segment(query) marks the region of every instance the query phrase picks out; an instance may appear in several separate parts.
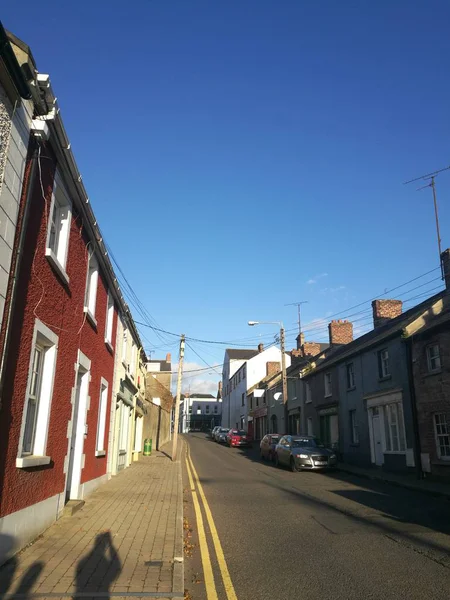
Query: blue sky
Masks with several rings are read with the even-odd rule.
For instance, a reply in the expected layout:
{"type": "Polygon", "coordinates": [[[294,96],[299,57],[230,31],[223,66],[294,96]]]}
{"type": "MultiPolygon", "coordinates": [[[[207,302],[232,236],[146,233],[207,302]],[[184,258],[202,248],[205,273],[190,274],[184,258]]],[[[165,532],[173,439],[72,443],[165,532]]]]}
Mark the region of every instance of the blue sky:
{"type": "MultiPolygon", "coordinates": [[[[306,299],[302,317],[310,337],[325,341],[327,318],[356,312],[345,310],[438,266],[431,190],[415,191],[421,184],[402,185],[403,181],[449,165],[450,3],[446,0],[309,1],[303,0],[180,0],[43,2],[37,12],[35,2],[25,0],[2,7],[2,23],[31,46],[39,71],[49,73],[81,173],[104,235],[139,299],[162,328],[209,340],[246,340],[242,343],[271,342],[273,327],[247,328],[248,319],[284,320],[287,329],[295,328],[296,310],[284,304],[306,299]]],[[[443,248],[450,246],[450,172],[437,177],[443,248]]],[[[155,347],[154,356],[176,350],[175,339],[141,328],[148,348],[155,347]]],[[[397,291],[404,300],[440,285],[435,272],[397,291]]],[[[224,347],[197,343],[191,346],[209,363],[221,362],[224,347]]],[[[191,379],[193,389],[217,378],[207,372],[191,379]]],[[[370,313],[356,315],[357,333],[368,329],[370,313]]],[[[191,368],[203,363],[188,347],[186,358],[191,368]]],[[[294,332],[289,332],[289,345],[294,346],[294,332]]],[[[370,309],[369,302],[356,310],[370,309]]]]}

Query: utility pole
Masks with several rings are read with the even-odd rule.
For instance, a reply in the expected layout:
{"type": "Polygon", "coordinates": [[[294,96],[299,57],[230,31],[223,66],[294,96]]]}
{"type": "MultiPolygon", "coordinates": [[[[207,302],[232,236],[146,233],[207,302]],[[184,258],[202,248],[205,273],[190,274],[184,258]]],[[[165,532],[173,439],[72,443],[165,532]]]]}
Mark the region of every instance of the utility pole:
{"type": "Polygon", "coordinates": [[[298,324],[299,334],[300,336],[302,332],[301,329],[301,305],[308,303],[308,301],[299,301],[301,302],[297,302],[286,304],[284,305],[287,306],[297,306],[298,312],[298,324]]]}
{"type": "Polygon", "coordinates": [[[178,374],[176,396],[175,404],[174,427],[173,437],[172,444],[172,459],[173,463],[176,459],[177,443],[178,436],[179,416],[179,412],[181,395],[182,373],[184,356],[185,342],[185,335],[181,333],[179,355],[178,374]]]}
{"type": "Polygon", "coordinates": [[[288,429],[288,418],[287,403],[288,399],[287,382],[286,366],[285,355],[285,330],[282,322],[281,324],[280,333],[281,364],[282,370],[282,388],[284,411],[284,416],[285,420],[284,429],[287,433],[288,429]]]}
{"type": "Polygon", "coordinates": [[[417,189],[417,191],[420,191],[431,186],[433,194],[434,208],[436,225],[436,229],[438,246],[439,258],[439,262],[441,270],[441,276],[444,281],[444,270],[441,257],[441,242],[438,212],[436,191],[435,180],[436,175],[442,172],[450,169],[450,166],[444,168],[437,171],[433,172],[427,174],[405,182],[407,184],[417,181],[422,180],[430,180],[430,183],[424,186],[417,189]]]}

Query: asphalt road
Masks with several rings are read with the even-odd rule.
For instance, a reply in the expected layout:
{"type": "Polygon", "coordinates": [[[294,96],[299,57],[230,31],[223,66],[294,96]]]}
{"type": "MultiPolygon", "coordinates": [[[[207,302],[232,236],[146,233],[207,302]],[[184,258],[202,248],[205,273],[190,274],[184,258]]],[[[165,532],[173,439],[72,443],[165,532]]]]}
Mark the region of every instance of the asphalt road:
{"type": "MultiPolygon", "coordinates": [[[[191,434],[184,437],[211,510],[238,600],[256,600],[293,598],[313,600],[318,599],[437,599],[442,600],[450,598],[450,502],[378,482],[338,472],[328,474],[304,472],[294,473],[260,461],[257,446],[251,450],[233,449],[213,443],[202,434],[191,434]]],[[[191,561],[187,560],[187,577],[192,578],[186,585],[194,600],[206,599],[201,570],[200,552],[197,548],[191,561]]],[[[226,599],[208,527],[207,537],[219,599],[226,599]]],[[[186,488],[185,507],[192,525],[194,544],[196,539],[195,518],[186,488]]]]}

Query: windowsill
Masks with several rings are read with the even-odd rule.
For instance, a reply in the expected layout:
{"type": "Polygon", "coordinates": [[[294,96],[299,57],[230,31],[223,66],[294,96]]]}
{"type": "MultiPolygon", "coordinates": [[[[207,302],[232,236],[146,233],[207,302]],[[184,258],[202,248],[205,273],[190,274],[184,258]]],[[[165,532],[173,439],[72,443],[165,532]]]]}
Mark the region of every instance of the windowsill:
{"type": "Polygon", "coordinates": [[[104,450],[96,450],[95,452],[95,456],[98,457],[102,457],[106,455],[106,451],[104,450]]]}
{"type": "Polygon", "coordinates": [[[328,398],[332,397],[332,393],[328,394],[326,394],[325,393],[324,398],[328,398]]]}
{"type": "Polygon", "coordinates": [[[379,377],[378,381],[381,382],[390,380],[392,378],[391,374],[381,377],[379,377]]]}
{"type": "Polygon", "coordinates": [[[127,364],[126,360],[122,360],[122,364],[126,371],[128,372],[128,362],[127,364]]]}
{"type": "Polygon", "coordinates": [[[390,455],[406,455],[406,450],[402,451],[391,451],[385,450],[384,449],[383,454],[390,455]]]}
{"type": "Polygon", "coordinates": [[[97,330],[97,321],[92,313],[88,307],[84,307],[84,311],[87,317],[87,319],[95,330],[97,330]]]}
{"type": "Polygon", "coordinates": [[[47,465],[51,462],[51,457],[47,456],[41,456],[29,455],[31,456],[20,457],[16,458],[16,468],[25,468],[36,467],[40,466],[47,465]]]}
{"type": "Polygon", "coordinates": [[[312,400],[305,400],[305,404],[311,404],[312,402],[312,400]]]}
{"type": "Polygon", "coordinates": [[[436,375],[442,374],[442,368],[431,371],[426,371],[428,372],[424,374],[424,377],[430,377],[436,375]]]}
{"type": "Polygon", "coordinates": [[[65,270],[54,253],[50,248],[46,248],[45,255],[47,259],[64,285],[69,286],[69,277],[65,270]]]}
{"type": "Polygon", "coordinates": [[[347,390],[347,392],[352,391],[354,391],[356,388],[356,386],[351,386],[353,387],[348,387],[347,390]]]}
{"type": "Polygon", "coordinates": [[[436,465],[446,466],[450,466],[450,457],[441,457],[441,458],[434,460],[431,461],[431,464],[436,465]]]}
{"type": "Polygon", "coordinates": [[[105,339],[105,344],[107,348],[110,352],[112,354],[114,353],[114,349],[110,341],[109,341],[105,339]]]}

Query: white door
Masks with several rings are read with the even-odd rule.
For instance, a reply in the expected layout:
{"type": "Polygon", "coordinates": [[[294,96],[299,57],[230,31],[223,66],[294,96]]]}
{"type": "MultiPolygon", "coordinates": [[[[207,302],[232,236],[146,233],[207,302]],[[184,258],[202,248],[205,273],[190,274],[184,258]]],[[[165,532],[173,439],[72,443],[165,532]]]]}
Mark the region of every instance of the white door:
{"type": "Polygon", "coordinates": [[[379,414],[372,416],[372,428],[373,438],[374,452],[375,464],[379,466],[383,465],[383,452],[381,436],[381,426],[379,414]]]}
{"type": "Polygon", "coordinates": [[[68,464],[68,471],[66,483],[66,500],[80,498],[80,487],[84,441],[86,430],[86,424],[85,420],[86,414],[89,379],[89,372],[79,365],[77,376],[72,417],[72,429],[70,441],[68,464]]]}

